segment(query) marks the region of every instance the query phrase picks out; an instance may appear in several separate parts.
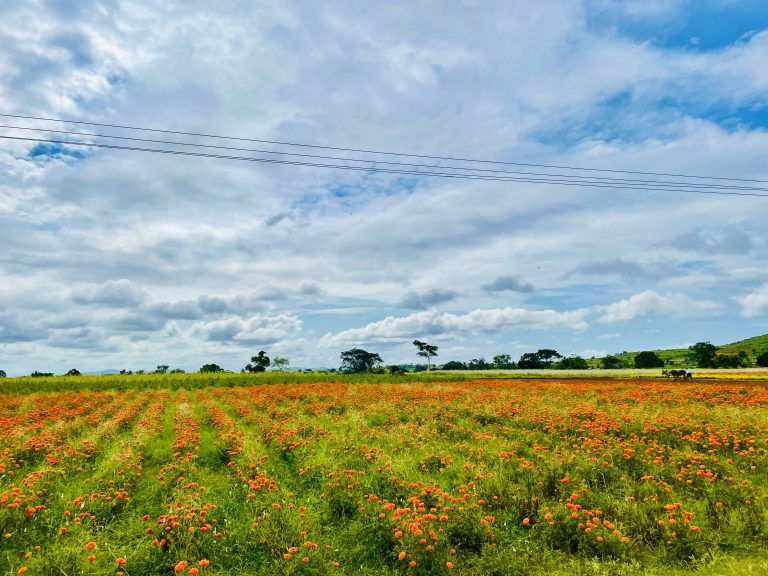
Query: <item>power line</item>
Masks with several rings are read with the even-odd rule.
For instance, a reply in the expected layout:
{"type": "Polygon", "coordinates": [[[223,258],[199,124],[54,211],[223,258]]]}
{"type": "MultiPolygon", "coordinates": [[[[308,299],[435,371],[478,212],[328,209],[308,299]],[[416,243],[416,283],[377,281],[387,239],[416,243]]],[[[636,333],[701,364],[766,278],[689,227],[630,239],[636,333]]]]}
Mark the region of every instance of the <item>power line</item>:
{"type": "Polygon", "coordinates": [[[424,177],[425,176],[447,178],[511,182],[517,182],[617,189],[676,192],[736,196],[768,197],[768,194],[706,189],[694,189],[675,186],[663,187],[628,185],[599,182],[592,183],[588,182],[567,180],[526,178],[507,176],[500,176],[431,172],[383,168],[315,163],[279,159],[236,156],[178,150],[161,149],[75,141],[22,137],[0,135],[0,139],[111,149],[196,157],[287,165],[349,170],[368,172],[380,172],[424,177]]]}
{"type": "Polygon", "coordinates": [[[94,133],[5,125],[0,124],[0,128],[8,129],[100,138],[188,147],[290,156],[305,158],[351,162],[362,162],[380,164],[391,166],[404,166],[413,169],[419,168],[473,172],[483,175],[512,174],[518,176],[523,176],[574,179],[587,183],[614,183],[638,185],[663,186],[669,186],[698,189],[711,189],[759,191],[768,192],[768,188],[716,184],[633,179],[551,173],[489,169],[467,167],[399,162],[309,154],[249,148],[183,142],[94,133]]]}
{"type": "Polygon", "coordinates": [[[56,122],[71,124],[170,134],[269,144],[369,154],[407,157],[415,158],[501,165],[520,166],[565,170],[657,176],[711,180],[716,180],[759,183],[768,184],[768,180],[761,180],[673,173],[637,171],[571,166],[477,159],[443,156],[434,156],[408,153],[339,147],[270,140],[201,133],[179,131],[115,124],[102,123],[32,116],[0,113],[0,117],[56,122]]]}

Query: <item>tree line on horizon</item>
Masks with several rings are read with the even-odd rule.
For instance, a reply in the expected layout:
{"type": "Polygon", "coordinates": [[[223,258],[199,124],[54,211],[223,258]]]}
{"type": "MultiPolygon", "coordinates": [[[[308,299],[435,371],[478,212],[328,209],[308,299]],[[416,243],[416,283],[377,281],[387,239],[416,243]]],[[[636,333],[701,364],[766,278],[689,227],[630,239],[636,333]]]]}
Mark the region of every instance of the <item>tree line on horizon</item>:
{"type": "MultiPolygon", "coordinates": [[[[565,357],[553,349],[540,349],[535,352],[523,353],[517,361],[513,361],[509,353],[496,354],[489,362],[482,357],[466,361],[452,360],[434,367],[444,370],[529,370],[542,369],[585,370],[591,367],[587,359],[577,355],[565,357]]],[[[338,371],[343,373],[400,373],[429,371],[433,369],[432,359],[438,356],[439,347],[419,340],[413,340],[417,356],[426,359],[427,364],[402,364],[383,366],[383,358],[377,353],[355,347],[340,353],[341,365],[338,371]]],[[[737,354],[720,354],[717,347],[709,342],[699,342],[689,347],[685,362],[692,367],[703,368],[739,368],[753,366],[746,352],[741,351],[737,354]]],[[[630,363],[615,355],[609,355],[598,359],[602,369],[650,368],[664,368],[669,364],[654,351],[643,351],[636,354],[630,363]]],[[[241,373],[264,373],[271,365],[277,370],[284,370],[291,364],[288,358],[277,356],[272,359],[262,350],[242,369],[241,373]]],[[[180,368],[170,369],[169,365],[164,364],[149,372],[142,370],[131,371],[123,369],[118,373],[123,375],[140,374],[180,374],[186,371],[180,368]]],[[[202,365],[198,373],[231,372],[214,363],[202,365]]],[[[754,365],[760,367],[768,367],[768,350],[757,356],[754,365]]],[[[55,373],[34,371],[30,377],[52,377],[55,373]]],[[[81,372],[73,368],[63,376],[82,376],[81,372]]],[[[6,372],[0,369],[0,378],[7,378],[6,372]]],[[[330,372],[337,372],[333,367],[330,372]]]]}

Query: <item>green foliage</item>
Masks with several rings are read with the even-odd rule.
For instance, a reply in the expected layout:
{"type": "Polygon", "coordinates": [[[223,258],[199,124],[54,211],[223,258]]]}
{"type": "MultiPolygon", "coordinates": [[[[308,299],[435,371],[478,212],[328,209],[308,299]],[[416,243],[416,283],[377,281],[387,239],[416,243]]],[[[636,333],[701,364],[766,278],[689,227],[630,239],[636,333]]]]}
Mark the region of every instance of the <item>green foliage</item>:
{"type": "Polygon", "coordinates": [[[757,357],[756,362],[755,362],[757,366],[762,367],[768,367],[768,350],[757,357]]]}
{"type": "Polygon", "coordinates": [[[722,368],[739,368],[748,365],[748,360],[743,356],[728,354],[717,354],[712,365],[715,367],[722,368]]]}
{"type": "Polygon", "coordinates": [[[698,367],[707,368],[712,368],[717,367],[717,347],[709,342],[699,342],[689,347],[692,359],[698,367]]]}
{"type": "Polygon", "coordinates": [[[603,369],[617,369],[624,368],[625,366],[624,362],[616,356],[609,355],[601,359],[601,365],[603,369]]]}
{"type": "Polygon", "coordinates": [[[413,344],[417,349],[417,354],[418,356],[426,358],[428,363],[428,370],[431,369],[431,358],[437,356],[438,346],[429,344],[418,340],[414,340],[413,344]]]}
{"type": "Polygon", "coordinates": [[[284,357],[278,357],[280,356],[276,357],[275,357],[273,361],[273,365],[279,370],[281,370],[288,366],[290,363],[289,359],[284,357]]]}
{"type": "Polygon", "coordinates": [[[660,368],[664,367],[664,360],[658,356],[655,352],[649,351],[645,351],[637,354],[634,360],[635,368],[660,368]]]}
{"type": "Polygon", "coordinates": [[[50,377],[54,375],[53,373],[49,373],[37,371],[34,371],[30,376],[30,377],[35,378],[39,378],[50,377]]]}
{"type": "Polygon", "coordinates": [[[158,365],[155,371],[155,373],[159,374],[163,374],[167,373],[170,367],[169,365],[158,365]]]}
{"type": "Polygon", "coordinates": [[[270,366],[270,359],[262,349],[256,356],[251,357],[251,363],[247,364],[244,369],[245,372],[254,373],[265,372],[266,368],[270,366]]]}
{"type": "Polygon", "coordinates": [[[470,360],[467,364],[467,370],[487,370],[493,368],[493,364],[489,363],[483,357],[475,359],[470,360]]]}
{"type": "Polygon", "coordinates": [[[555,368],[560,369],[585,370],[589,368],[588,362],[583,358],[579,356],[572,356],[570,357],[564,358],[559,362],[555,364],[555,368]]]}
{"type": "Polygon", "coordinates": [[[516,368],[516,363],[511,360],[511,355],[507,354],[498,354],[493,357],[493,364],[496,369],[512,369],[516,368]]]}
{"type": "Polygon", "coordinates": [[[349,373],[362,373],[371,371],[375,367],[382,363],[382,359],[378,353],[371,353],[359,348],[354,348],[343,352],[340,355],[342,362],[340,370],[349,373]]]}
{"type": "Polygon", "coordinates": [[[74,369],[71,369],[64,375],[70,377],[76,376],[80,376],[82,375],[80,371],[76,369],[72,368],[74,369]]]}
{"type": "Polygon", "coordinates": [[[199,371],[201,373],[213,373],[224,372],[223,368],[217,365],[218,364],[206,364],[201,367],[199,371]]]}
{"type": "Polygon", "coordinates": [[[4,370],[0,370],[0,378],[6,378],[7,376],[6,372],[4,370]]]}
{"type": "Polygon", "coordinates": [[[516,365],[520,369],[541,369],[550,368],[554,359],[561,359],[564,357],[554,349],[539,349],[536,353],[524,353],[516,365]]]}
{"type": "MultiPolygon", "coordinates": [[[[762,354],[768,352],[768,333],[717,347],[717,353],[727,355],[738,355],[743,352],[746,358],[743,366],[756,365],[756,359],[762,354]]],[[[666,367],[671,367],[684,368],[690,366],[694,360],[692,355],[692,351],[688,348],[677,349],[655,350],[656,354],[665,361],[666,367]]],[[[637,353],[635,352],[623,352],[615,355],[617,357],[628,366],[633,365],[633,360],[637,353]]]]}
{"type": "Polygon", "coordinates": [[[442,370],[467,370],[467,366],[464,362],[458,361],[449,361],[442,365],[442,370]]]}

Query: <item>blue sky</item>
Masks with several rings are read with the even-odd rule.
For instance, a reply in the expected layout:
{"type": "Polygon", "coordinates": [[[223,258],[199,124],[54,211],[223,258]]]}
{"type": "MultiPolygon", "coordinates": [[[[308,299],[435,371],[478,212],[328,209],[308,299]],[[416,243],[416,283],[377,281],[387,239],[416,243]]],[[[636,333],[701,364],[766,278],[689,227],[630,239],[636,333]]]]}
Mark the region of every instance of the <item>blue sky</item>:
{"type": "MultiPolygon", "coordinates": [[[[3,141],[0,145],[0,368],[12,375],[51,370],[151,369],[161,363],[193,371],[209,361],[237,371],[261,348],[300,367],[338,367],[340,351],[357,346],[380,352],[386,363],[415,362],[414,338],[439,344],[439,361],[521,353],[544,347],[585,355],[685,345],[704,340],[723,343],[768,332],[767,203],[766,199],[420,178],[195,159],[3,141]]],[[[214,8],[208,2],[37,2],[0,5],[0,112],[345,147],[495,160],[768,180],[768,5],[759,1],[603,0],[484,3],[229,2],[214,8]]]]}

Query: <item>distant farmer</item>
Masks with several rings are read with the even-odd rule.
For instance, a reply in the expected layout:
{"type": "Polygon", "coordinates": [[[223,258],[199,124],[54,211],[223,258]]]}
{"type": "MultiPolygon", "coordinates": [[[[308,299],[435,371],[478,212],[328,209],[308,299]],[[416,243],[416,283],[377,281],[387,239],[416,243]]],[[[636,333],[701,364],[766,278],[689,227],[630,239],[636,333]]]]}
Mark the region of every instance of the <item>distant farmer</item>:
{"type": "Polygon", "coordinates": [[[686,369],[685,375],[685,379],[688,380],[692,380],[692,370],[690,369],[686,369]]]}

